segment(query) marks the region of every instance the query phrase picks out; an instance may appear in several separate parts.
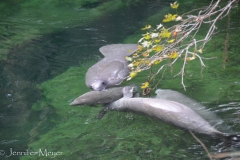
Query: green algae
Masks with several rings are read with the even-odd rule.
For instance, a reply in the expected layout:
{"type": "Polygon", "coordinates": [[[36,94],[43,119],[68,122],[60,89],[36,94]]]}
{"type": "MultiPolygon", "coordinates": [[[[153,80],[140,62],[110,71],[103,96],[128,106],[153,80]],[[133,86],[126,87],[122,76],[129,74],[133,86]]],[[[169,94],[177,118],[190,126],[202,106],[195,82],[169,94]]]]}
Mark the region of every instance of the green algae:
{"type": "MultiPolygon", "coordinates": [[[[72,67],[67,71],[60,75],[52,79],[45,82],[38,86],[42,90],[44,97],[31,108],[36,111],[43,110],[48,110],[53,107],[58,115],[56,118],[52,118],[55,124],[53,128],[41,135],[33,129],[31,141],[28,147],[30,147],[32,151],[39,151],[39,149],[51,151],[52,152],[62,152],[62,155],[57,156],[58,159],[128,159],[169,159],[184,158],[185,154],[190,159],[198,157],[199,155],[189,154],[188,148],[196,143],[193,138],[189,138],[189,133],[185,131],[172,126],[165,123],[145,116],[132,113],[117,112],[115,111],[107,113],[101,121],[97,119],[98,113],[101,107],[77,106],[70,106],[69,104],[73,99],[89,90],[85,85],[84,78],[86,71],[94,63],[89,61],[89,63],[80,67],[72,67]]],[[[49,159],[50,156],[42,155],[40,156],[24,156],[20,159],[49,159]]],[[[143,80],[146,77],[147,73],[142,73],[142,75],[134,82],[143,80]]],[[[208,139],[202,139],[208,144],[208,139]]],[[[200,146],[194,149],[201,150],[200,146]]],[[[130,82],[124,82],[126,86],[130,82]]]]}
{"type": "Polygon", "coordinates": [[[67,71],[51,80],[47,81],[43,83],[39,86],[39,89],[43,91],[43,95],[45,95],[45,98],[46,102],[41,101],[34,105],[33,108],[34,109],[38,110],[39,108],[43,108],[44,104],[51,104],[51,105],[56,107],[57,109],[57,113],[62,116],[66,116],[69,112],[77,112],[81,109],[77,107],[73,107],[69,106],[69,104],[73,98],[78,96],[84,93],[89,91],[90,90],[86,87],[84,78],[88,65],[84,65],[81,67],[73,67],[71,68],[67,71]]]}
{"type": "Polygon", "coordinates": [[[45,1],[36,1],[28,0],[30,1],[15,2],[13,1],[9,2],[1,3],[0,8],[3,14],[1,14],[0,39],[1,42],[0,47],[0,60],[7,58],[8,53],[10,49],[18,45],[22,45],[24,43],[28,43],[30,40],[39,38],[43,35],[58,31],[67,28],[71,28],[77,26],[81,26],[86,25],[99,18],[105,14],[116,10],[123,7],[126,4],[118,0],[106,1],[91,0],[87,1],[77,0],[69,2],[70,1],[59,1],[55,0],[45,1]]]}
{"type": "MultiPolygon", "coordinates": [[[[196,159],[200,157],[207,159],[203,150],[191,136],[187,132],[159,121],[138,114],[117,112],[108,112],[101,121],[97,120],[97,116],[101,107],[80,106],[78,107],[68,106],[73,99],[89,90],[85,85],[84,77],[87,70],[93,63],[89,63],[80,67],[72,67],[67,71],[51,80],[42,83],[39,87],[43,91],[44,98],[33,105],[32,109],[36,111],[54,108],[59,117],[54,119],[55,126],[52,129],[38,137],[38,140],[30,143],[29,146],[33,151],[37,151],[41,148],[54,152],[61,151],[62,155],[57,156],[58,159],[131,159],[196,159]]],[[[236,57],[238,49],[234,48],[229,56],[230,61],[225,69],[221,68],[222,64],[222,51],[221,47],[224,37],[223,35],[221,40],[217,37],[207,45],[203,55],[207,57],[219,56],[215,59],[204,61],[207,67],[202,72],[202,68],[197,60],[189,62],[186,68],[186,73],[185,80],[187,87],[187,91],[183,93],[195,98],[200,101],[208,101],[229,100],[229,96],[233,99],[239,99],[236,94],[239,89],[239,84],[235,83],[239,81],[239,66],[234,61],[234,57],[236,57]]],[[[160,75],[156,78],[155,82],[161,79],[159,87],[164,88],[170,88],[183,92],[180,77],[172,78],[178,72],[181,67],[182,62],[178,62],[173,68],[168,68],[164,76],[160,75]]],[[[129,82],[124,82],[123,86],[130,83],[135,83],[139,85],[147,79],[148,70],[129,82]]],[[[136,34],[129,37],[123,42],[127,43],[135,43],[141,33],[137,32],[136,34]]],[[[25,156],[20,159],[49,159],[49,156],[25,156]]],[[[201,137],[206,144],[212,145],[209,139],[201,137]]],[[[240,36],[232,37],[232,43],[235,44],[235,40],[240,36]]]]}
{"type": "MultiPolygon", "coordinates": [[[[60,117],[57,121],[55,120],[56,125],[49,131],[38,137],[38,140],[29,144],[32,151],[37,151],[40,149],[47,149],[53,152],[62,152],[64,153],[56,157],[59,159],[142,159],[171,159],[180,158],[189,153],[188,147],[192,145],[194,140],[190,138],[188,133],[169,125],[144,116],[130,113],[112,112],[107,113],[101,121],[97,119],[98,112],[101,108],[82,106],[77,107],[69,106],[69,104],[75,97],[88,91],[84,83],[84,76],[87,69],[92,63],[86,65],[81,67],[72,67],[67,71],[51,80],[42,83],[39,87],[44,92],[44,98],[33,106],[33,110],[46,110],[50,106],[55,108],[56,112],[60,117]],[[186,147],[182,147],[183,143],[186,147]]],[[[48,159],[50,156],[25,156],[20,159],[48,159]]]]}
{"type": "MultiPolygon", "coordinates": [[[[147,158],[145,159],[166,158],[173,154],[180,148],[183,143],[191,145],[192,139],[186,139],[188,133],[182,130],[178,129],[163,122],[159,122],[154,119],[149,118],[145,116],[131,113],[113,112],[108,112],[101,121],[97,119],[98,113],[101,107],[77,106],[70,106],[69,104],[73,99],[89,90],[85,85],[83,78],[87,69],[93,63],[89,63],[80,67],[72,67],[67,71],[51,80],[42,83],[39,87],[43,92],[44,97],[31,108],[36,111],[43,110],[49,110],[49,108],[53,107],[58,115],[54,120],[55,126],[45,134],[37,135],[33,129],[33,138],[29,138],[33,140],[29,145],[32,151],[37,151],[40,149],[55,152],[64,152],[56,158],[61,159],[132,159],[147,158]]],[[[20,159],[48,159],[50,156],[24,156],[20,159]]],[[[181,151],[182,155],[187,154],[187,147],[181,151]]]]}

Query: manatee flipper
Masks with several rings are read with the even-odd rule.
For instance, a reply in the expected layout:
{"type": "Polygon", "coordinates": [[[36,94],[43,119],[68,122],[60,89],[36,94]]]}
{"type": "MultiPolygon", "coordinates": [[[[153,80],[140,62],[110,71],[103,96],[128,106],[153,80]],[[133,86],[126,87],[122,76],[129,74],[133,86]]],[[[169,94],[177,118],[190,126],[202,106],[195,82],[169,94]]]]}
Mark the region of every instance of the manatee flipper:
{"type": "Polygon", "coordinates": [[[124,99],[125,98],[130,98],[139,97],[139,90],[137,86],[135,85],[130,85],[132,86],[127,86],[122,89],[124,99]]]}
{"type": "Polygon", "coordinates": [[[108,108],[106,103],[104,106],[103,104],[103,108],[99,111],[98,118],[100,121],[102,119],[107,112],[108,108]]]}
{"type": "Polygon", "coordinates": [[[128,66],[123,63],[123,62],[116,60],[117,61],[113,61],[107,65],[106,66],[106,67],[100,70],[99,71],[99,77],[104,77],[104,81],[105,81],[107,86],[115,86],[120,85],[123,80],[128,76],[130,71],[128,67],[125,66],[128,66]]]}
{"type": "Polygon", "coordinates": [[[134,91],[133,90],[134,88],[130,86],[127,86],[122,89],[124,98],[132,98],[134,95],[134,91]]]}
{"type": "Polygon", "coordinates": [[[128,68],[125,68],[120,71],[119,70],[118,77],[122,79],[123,79],[123,80],[127,78],[130,72],[130,68],[126,67],[128,68]]]}

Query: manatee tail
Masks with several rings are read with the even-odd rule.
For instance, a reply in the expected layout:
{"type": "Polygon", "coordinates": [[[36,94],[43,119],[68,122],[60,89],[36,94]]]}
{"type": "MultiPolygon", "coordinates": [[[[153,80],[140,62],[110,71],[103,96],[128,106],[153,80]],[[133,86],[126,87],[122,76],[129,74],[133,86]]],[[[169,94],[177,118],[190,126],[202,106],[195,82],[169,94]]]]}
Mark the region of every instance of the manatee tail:
{"type": "Polygon", "coordinates": [[[240,146],[240,134],[235,133],[237,134],[232,133],[230,134],[223,134],[222,137],[224,145],[225,146],[233,146],[235,148],[239,148],[240,146]]]}
{"type": "Polygon", "coordinates": [[[237,134],[233,133],[230,133],[232,134],[223,134],[223,138],[228,141],[236,142],[240,142],[240,134],[235,133],[237,134]]]}

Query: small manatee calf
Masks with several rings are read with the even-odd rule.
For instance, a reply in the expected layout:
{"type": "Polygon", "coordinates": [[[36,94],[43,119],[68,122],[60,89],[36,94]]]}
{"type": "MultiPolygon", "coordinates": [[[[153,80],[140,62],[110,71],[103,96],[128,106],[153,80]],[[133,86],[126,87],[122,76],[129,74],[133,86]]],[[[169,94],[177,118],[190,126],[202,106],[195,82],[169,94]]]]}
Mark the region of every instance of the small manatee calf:
{"type": "Polygon", "coordinates": [[[130,55],[134,53],[137,49],[137,44],[110,44],[112,45],[107,45],[100,48],[100,52],[104,55],[104,58],[89,68],[86,74],[85,81],[86,85],[93,90],[100,91],[104,90],[104,89],[120,85],[125,78],[129,75],[130,70],[128,66],[128,62],[125,57],[130,55]]]}
{"type": "Polygon", "coordinates": [[[124,97],[120,99],[109,104],[108,107],[109,110],[128,111],[132,111],[145,114],[145,115],[159,119],[184,129],[193,131],[199,133],[210,135],[215,135],[228,136],[228,134],[223,133],[214,128],[212,125],[193,110],[185,105],[174,101],[162,99],[152,98],[131,98],[131,94],[128,93],[132,90],[128,85],[128,87],[124,87],[123,90],[124,97]]]}
{"type": "MultiPolygon", "coordinates": [[[[103,109],[99,111],[98,118],[98,119],[102,119],[103,117],[107,112],[107,104],[108,104],[117,100],[123,97],[123,93],[122,91],[124,87],[116,87],[112,88],[106,89],[102,91],[91,91],[84,94],[75,99],[70,105],[74,106],[75,105],[87,105],[92,106],[99,105],[103,105],[103,109]]],[[[138,87],[135,85],[131,85],[131,88],[133,88],[132,92],[129,92],[130,95],[127,96],[135,97],[139,97],[138,87]]]]}
{"type": "MultiPolygon", "coordinates": [[[[123,97],[123,93],[122,91],[124,87],[116,87],[112,88],[106,89],[102,91],[90,91],[82,95],[77,98],[72,102],[69,104],[73,106],[76,105],[92,105],[105,104],[113,102],[123,97]]],[[[139,96],[137,90],[138,92],[137,86],[135,85],[131,85],[131,87],[135,89],[134,91],[129,94],[134,97],[139,96]]]]}
{"type": "Polygon", "coordinates": [[[75,99],[70,105],[91,105],[104,104],[112,102],[117,100],[123,97],[123,93],[122,91],[123,87],[114,87],[116,88],[111,88],[101,91],[91,91],[84,94],[75,99]]]}

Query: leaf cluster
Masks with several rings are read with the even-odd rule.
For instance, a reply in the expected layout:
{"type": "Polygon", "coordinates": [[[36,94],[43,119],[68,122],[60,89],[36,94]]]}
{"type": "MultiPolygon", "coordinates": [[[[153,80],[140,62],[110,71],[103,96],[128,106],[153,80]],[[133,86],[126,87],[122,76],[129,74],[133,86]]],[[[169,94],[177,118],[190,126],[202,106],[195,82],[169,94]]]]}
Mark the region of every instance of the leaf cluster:
{"type": "MultiPolygon", "coordinates": [[[[150,68],[154,65],[156,65],[167,59],[176,59],[179,55],[177,51],[178,50],[170,50],[169,47],[172,43],[176,41],[177,35],[182,30],[178,28],[172,31],[164,27],[162,23],[160,23],[160,24],[155,27],[157,28],[155,28],[148,24],[145,27],[141,29],[147,32],[144,34],[142,34],[142,38],[138,41],[138,50],[132,55],[128,57],[125,58],[132,63],[128,64],[131,70],[131,72],[127,80],[129,80],[138,75],[136,74],[150,68]],[[163,54],[161,53],[164,52],[163,54]]],[[[171,8],[172,8],[176,10],[176,14],[167,14],[163,20],[163,22],[179,21],[181,18],[177,13],[177,9],[179,5],[177,2],[172,3],[174,4],[170,4],[171,8]]],[[[143,89],[148,88],[149,84],[148,80],[140,87],[143,89]]]]}

